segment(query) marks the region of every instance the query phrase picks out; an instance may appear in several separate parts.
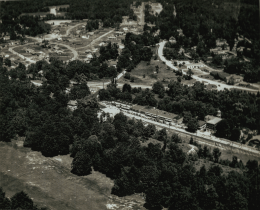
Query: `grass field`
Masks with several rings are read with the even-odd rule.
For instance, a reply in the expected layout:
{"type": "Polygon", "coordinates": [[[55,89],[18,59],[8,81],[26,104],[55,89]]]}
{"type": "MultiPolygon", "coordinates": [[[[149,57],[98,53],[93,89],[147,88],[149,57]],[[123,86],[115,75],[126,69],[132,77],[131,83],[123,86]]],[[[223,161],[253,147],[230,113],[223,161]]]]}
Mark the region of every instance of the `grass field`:
{"type": "Polygon", "coordinates": [[[28,148],[22,147],[22,143],[14,141],[11,143],[6,143],[0,142],[0,185],[9,197],[22,190],[29,195],[38,206],[46,206],[51,209],[60,210],[84,210],[88,209],[95,210],[105,210],[109,208],[105,207],[110,204],[115,204],[118,209],[123,209],[129,206],[132,201],[134,209],[144,209],[143,205],[144,201],[140,195],[134,195],[120,198],[111,194],[111,190],[114,184],[112,180],[108,178],[104,175],[98,172],[92,171],[91,175],[81,177],[71,174],[70,170],[72,159],[69,155],[63,156],[58,156],[51,158],[47,158],[41,155],[41,153],[32,151],[28,148]]]}

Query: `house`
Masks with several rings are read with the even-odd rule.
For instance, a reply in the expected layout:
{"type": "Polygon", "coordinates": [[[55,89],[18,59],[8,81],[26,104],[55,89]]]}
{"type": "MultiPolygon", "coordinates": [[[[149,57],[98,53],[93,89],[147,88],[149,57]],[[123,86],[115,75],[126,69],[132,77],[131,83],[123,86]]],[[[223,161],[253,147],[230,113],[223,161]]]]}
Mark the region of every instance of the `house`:
{"type": "Polygon", "coordinates": [[[216,46],[228,45],[227,41],[225,40],[227,39],[217,39],[216,42],[216,46]]]}
{"type": "Polygon", "coordinates": [[[206,127],[207,129],[215,131],[216,129],[217,124],[221,121],[222,121],[222,119],[217,117],[216,117],[213,119],[208,121],[206,127]]]}
{"type": "Polygon", "coordinates": [[[119,35],[123,35],[125,33],[121,31],[117,31],[117,32],[114,33],[119,36],[119,35]]]}
{"type": "Polygon", "coordinates": [[[210,90],[217,90],[217,86],[213,84],[208,84],[205,89],[210,90]]]}
{"type": "Polygon", "coordinates": [[[42,86],[43,81],[39,80],[31,80],[31,83],[37,86],[42,86]]]}
{"type": "Polygon", "coordinates": [[[187,70],[188,69],[200,68],[205,67],[205,64],[198,62],[200,63],[198,63],[184,64],[187,66],[187,70]]]}
{"type": "Polygon", "coordinates": [[[98,45],[101,46],[105,46],[106,44],[107,43],[102,42],[98,45]]]}
{"type": "Polygon", "coordinates": [[[208,124],[204,121],[199,120],[198,122],[199,130],[202,130],[206,128],[206,124],[208,124]]]}
{"type": "Polygon", "coordinates": [[[4,36],[3,39],[6,40],[10,40],[10,36],[4,36]]]}
{"type": "Polygon", "coordinates": [[[179,36],[184,36],[183,31],[182,29],[177,29],[177,31],[179,34],[179,36]]]}
{"type": "Polygon", "coordinates": [[[33,74],[26,74],[26,77],[29,79],[33,79],[33,74]]]}
{"type": "Polygon", "coordinates": [[[243,81],[243,77],[238,75],[229,75],[231,76],[227,76],[225,79],[226,82],[228,83],[233,82],[231,83],[235,82],[233,83],[238,83],[243,81]]]}
{"type": "Polygon", "coordinates": [[[171,38],[170,36],[169,42],[172,43],[176,43],[176,39],[172,36],[171,38]]]}
{"type": "Polygon", "coordinates": [[[196,51],[197,47],[198,46],[195,46],[191,47],[191,49],[196,51]]]}
{"type": "Polygon", "coordinates": [[[67,105],[67,109],[68,108],[72,111],[76,110],[77,108],[77,104],[78,104],[76,100],[70,100],[67,105]]]}
{"type": "Polygon", "coordinates": [[[239,86],[247,87],[251,85],[250,84],[245,82],[241,82],[240,81],[239,86]]]}
{"type": "Polygon", "coordinates": [[[91,36],[95,35],[94,34],[94,32],[88,32],[87,34],[91,36]]]}
{"type": "Polygon", "coordinates": [[[123,28],[124,32],[127,32],[129,29],[126,27],[123,28]]]}
{"type": "Polygon", "coordinates": [[[112,36],[108,37],[108,39],[116,39],[116,37],[115,36],[112,36]]]}

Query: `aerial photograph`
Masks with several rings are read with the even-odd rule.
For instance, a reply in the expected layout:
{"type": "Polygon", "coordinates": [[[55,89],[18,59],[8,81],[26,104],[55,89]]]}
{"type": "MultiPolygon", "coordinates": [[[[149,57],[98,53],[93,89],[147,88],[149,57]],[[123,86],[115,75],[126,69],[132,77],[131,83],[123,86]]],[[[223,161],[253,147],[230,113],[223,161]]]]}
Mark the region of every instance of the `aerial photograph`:
{"type": "Polygon", "coordinates": [[[0,210],[260,210],[260,0],[67,0],[0,0],[0,210]]]}

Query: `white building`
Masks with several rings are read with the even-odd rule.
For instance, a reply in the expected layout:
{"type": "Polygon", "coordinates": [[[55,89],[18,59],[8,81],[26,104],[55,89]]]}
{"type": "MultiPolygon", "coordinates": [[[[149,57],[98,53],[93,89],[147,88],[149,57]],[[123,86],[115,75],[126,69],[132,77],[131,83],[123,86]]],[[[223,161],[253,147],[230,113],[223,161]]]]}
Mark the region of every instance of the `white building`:
{"type": "Polygon", "coordinates": [[[191,64],[184,64],[188,67],[186,68],[189,69],[200,68],[205,67],[205,64],[201,63],[193,63],[191,64]]]}

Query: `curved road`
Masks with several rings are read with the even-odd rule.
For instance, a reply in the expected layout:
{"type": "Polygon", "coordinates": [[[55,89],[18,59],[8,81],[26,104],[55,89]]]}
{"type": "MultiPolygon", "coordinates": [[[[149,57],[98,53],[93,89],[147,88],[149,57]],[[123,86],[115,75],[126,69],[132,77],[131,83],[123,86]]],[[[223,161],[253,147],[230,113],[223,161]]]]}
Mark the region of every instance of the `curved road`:
{"type": "MultiPolygon", "coordinates": [[[[218,90],[224,90],[225,88],[228,89],[234,88],[242,90],[258,92],[260,90],[249,89],[251,88],[240,87],[232,85],[229,85],[225,84],[210,80],[198,77],[198,76],[193,75],[192,78],[197,80],[198,81],[203,82],[201,81],[207,82],[207,83],[216,85],[218,90]]],[[[165,62],[167,66],[168,66],[176,70],[178,70],[178,68],[177,68],[173,65],[171,61],[167,60],[163,55],[163,50],[164,46],[166,43],[166,41],[162,41],[164,42],[159,43],[158,54],[161,60],[165,62]]],[[[186,74],[185,72],[182,73],[186,74]]]]}

